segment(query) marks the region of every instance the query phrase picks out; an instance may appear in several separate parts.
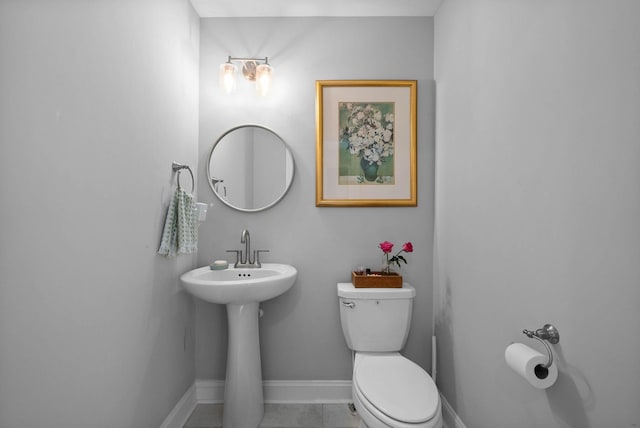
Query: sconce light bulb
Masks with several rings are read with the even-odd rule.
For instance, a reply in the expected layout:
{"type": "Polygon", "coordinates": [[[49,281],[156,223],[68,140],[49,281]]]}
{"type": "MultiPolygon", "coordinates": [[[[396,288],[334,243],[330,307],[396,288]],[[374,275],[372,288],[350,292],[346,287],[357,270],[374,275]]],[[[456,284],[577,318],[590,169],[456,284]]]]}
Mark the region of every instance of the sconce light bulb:
{"type": "Polygon", "coordinates": [[[236,85],[236,79],[235,74],[238,68],[232,63],[229,62],[221,64],[220,69],[220,85],[223,90],[227,93],[231,93],[235,89],[236,85]]]}
{"type": "Polygon", "coordinates": [[[269,91],[272,79],[273,68],[267,64],[259,64],[256,69],[256,90],[259,96],[266,96],[269,91]]]}

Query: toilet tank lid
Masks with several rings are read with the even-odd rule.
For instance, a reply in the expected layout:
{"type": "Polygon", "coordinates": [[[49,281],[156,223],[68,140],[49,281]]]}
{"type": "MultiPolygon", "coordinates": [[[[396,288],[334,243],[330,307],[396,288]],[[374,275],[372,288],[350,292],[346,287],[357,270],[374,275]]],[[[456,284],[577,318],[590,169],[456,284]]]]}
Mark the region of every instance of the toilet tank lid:
{"type": "Polygon", "coordinates": [[[405,282],[402,288],[357,288],[351,283],[338,283],[337,286],[338,296],[341,297],[355,299],[373,299],[377,300],[388,299],[404,299],[413,298],[416,293],[414,287],[405,282]]]}

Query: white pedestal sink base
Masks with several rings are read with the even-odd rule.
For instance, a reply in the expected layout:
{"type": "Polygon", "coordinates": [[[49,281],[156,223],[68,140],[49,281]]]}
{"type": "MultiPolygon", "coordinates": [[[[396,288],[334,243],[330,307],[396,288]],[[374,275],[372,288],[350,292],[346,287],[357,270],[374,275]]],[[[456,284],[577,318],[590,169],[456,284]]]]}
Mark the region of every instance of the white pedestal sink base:
{"type": "Polygon", "coordinates": [[[259,302],[236,304],[226,304],[228,324],[228,348],[223,419],[223,428],[257,428],[264,414],[263,387],[262,383],[258,320],[259,316],[259,302]]]}
{"type": "Polygon", "coordinates": [[[185,288],[193,295],[208,302],[226,305],[228,324],[228,348],[223,417],[223,428],[257,428],[264,416],[264,408],[258,324],[259,312],[259,302],[275,298],[286,292],[296,282],[297,270],[291,265],[275,263],[263,263],[261,268],[233,267],[220,270],[213,270],[206,266],[194,269],[181,275],[181,281],[185,288]]]}

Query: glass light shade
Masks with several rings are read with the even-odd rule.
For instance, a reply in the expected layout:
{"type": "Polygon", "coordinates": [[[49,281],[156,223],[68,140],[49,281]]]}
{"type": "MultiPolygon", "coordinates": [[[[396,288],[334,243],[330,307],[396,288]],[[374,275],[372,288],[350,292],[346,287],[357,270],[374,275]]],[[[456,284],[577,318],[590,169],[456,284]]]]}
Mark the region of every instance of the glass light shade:
{"type": "Polygon", "coordinates": [[[220,69],[220,86],[226,93],[230,93],[235,90],[236,84],[236,79],[235,75],[237,70],[237,66],[232,63],[229,62],[221,64],[220,69]]]}
{"type": "Polygon", "coordinates": [[[265,96],[269,91],[272,79],[273,68],[267,64],[259,64],[256,69],[256,89],[257,93],[261,96],[265,96]]]}

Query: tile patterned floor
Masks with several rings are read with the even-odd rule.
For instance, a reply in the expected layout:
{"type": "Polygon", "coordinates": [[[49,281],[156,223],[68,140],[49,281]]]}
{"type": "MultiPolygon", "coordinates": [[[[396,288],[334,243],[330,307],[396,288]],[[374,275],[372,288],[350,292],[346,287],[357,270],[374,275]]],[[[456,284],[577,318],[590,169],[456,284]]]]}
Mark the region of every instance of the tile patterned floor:
{"type": "MultiPolygon", "coordinates": [[[[358,428],[360,419],[357,415],[352,415],[346,404],[266,404],[264,417],[259,427],[267,428],[358,428]]],[[[184,426],[184,428],[222,428],[222,404],[198,404],[196,408],[184,426]]]]}

